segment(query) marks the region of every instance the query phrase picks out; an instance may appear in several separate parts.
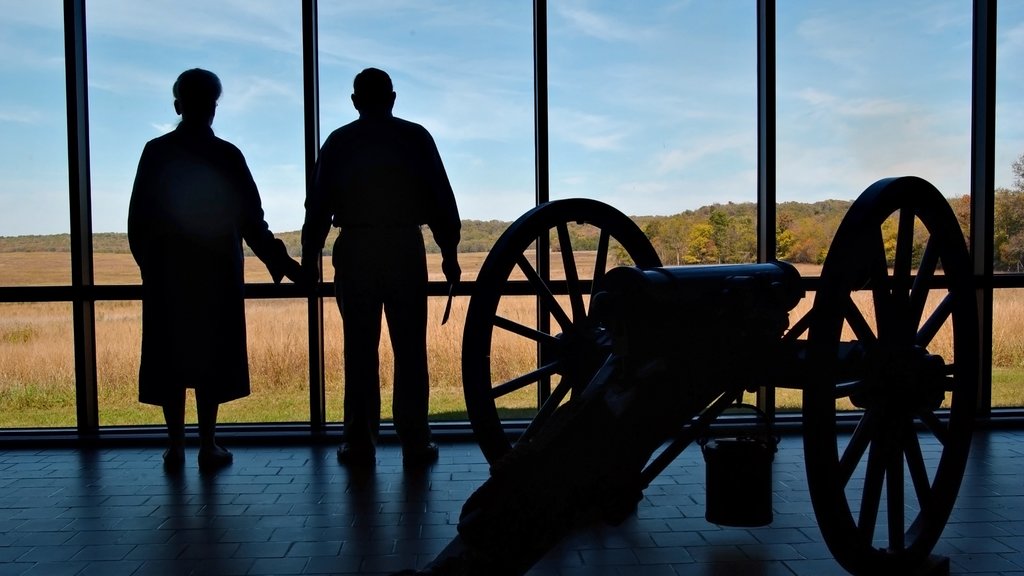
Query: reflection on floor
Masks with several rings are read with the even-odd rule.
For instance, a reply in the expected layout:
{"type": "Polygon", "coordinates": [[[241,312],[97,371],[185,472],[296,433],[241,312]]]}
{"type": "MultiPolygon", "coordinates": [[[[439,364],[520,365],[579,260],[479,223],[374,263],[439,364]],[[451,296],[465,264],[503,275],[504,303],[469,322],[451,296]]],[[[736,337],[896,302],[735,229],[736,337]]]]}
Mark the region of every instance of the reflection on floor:
{"type": "MultiPolygon", "coordinates": [[[[474,443],[443,443],[440,462],[422,474],[405,473],[397,446],[382,446],[374,473],[356,475],[337,464],[332,446],[235,447],[235,464],[213,476],[199,475],[191,449],[187,469],[176,477],[162,472],[160,448],[117,448],[83,451],[63,449],[0,450],[0,574],[160,575],[381,574],[423,565],[452,538],[463,501],[487,476],[489,468],[474,443]]],[[[704,466],[699,449],[691,447],[649,487],[636,515],[617,528],[599,527],[575,534],[538,564],[530,575],[815,575],[844,574],[824,546],[808,498],[800,437],[784,436],[774,464],[774,522],[770,527],[751,529],[721,528],[704,520],[704,466]]],[[[950,557],[952,574],[1024,574],[1024,431],[990,431],[977,434],[957,508],[935,552],[950,557]]]]}

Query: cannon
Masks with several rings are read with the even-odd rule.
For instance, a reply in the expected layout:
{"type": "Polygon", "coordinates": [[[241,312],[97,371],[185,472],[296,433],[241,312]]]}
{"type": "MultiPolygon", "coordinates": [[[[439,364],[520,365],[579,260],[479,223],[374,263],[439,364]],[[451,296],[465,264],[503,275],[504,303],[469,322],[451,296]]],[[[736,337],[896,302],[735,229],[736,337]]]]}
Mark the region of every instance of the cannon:
{"type": "MultiPolygon", "coordinates": [[[[625,516],[652,480],[692,442],[709,434],[723,412],[754,390],[798,389],[802,394],[805,464],[811,500],[824,540],[837,561],[852,574],[922,574],[944,563],[931,554],[952,511],[965,469],[977,400],[979,344],[975,285],[963,234],[946,199],[931,184],[915,176],[879,180],[856,199],[838,228],[818,278],[806,281],[788,263],[664,267],[644,233],[628,218],[608,205],[589,199],[559,200],[539,205],[515,221],[497,241],[482,266],[471,295],[464,332],[462,365],[467,411],[482,452],[493,466],[491,479],[462,511],[469,524],[489,508],[496,516],[523,514],[512,523],[528,523],[532,515],[599,517],[614,521],[625,516]],[[536,364],[514,365],[501,347],[511,341],[537,349],[536,364]],[[573,247],[569,228],[581,223],[595,230],[595,243],[586,252],[573,247]],[[509,437],[508,424],[523,417],[523,400],[540,403],[520,438],[509,437]],[[797,319],[791,313],[804,296],[805,285],[814,289],[813,305],[797,319]],[[516,299],[538,302],[536,315],[517,313],[516,299]],[[601,509],[581,516],[573,511],[599,500],[601,509]],[[542,497],[561,484],[560,501],[542,497]],[[521,512],[530,500],[541,500],[537,510],[521,512]],[[591,484],[571,478],[578,468],[591,484]]],[[[537,559],[557,533],[523,555],[522,567],[537,559]]],[[[477,522],[481,536],[516,541],[477,522]]],[[[520,539],[535,537],[524,527],[520,539]]]]}

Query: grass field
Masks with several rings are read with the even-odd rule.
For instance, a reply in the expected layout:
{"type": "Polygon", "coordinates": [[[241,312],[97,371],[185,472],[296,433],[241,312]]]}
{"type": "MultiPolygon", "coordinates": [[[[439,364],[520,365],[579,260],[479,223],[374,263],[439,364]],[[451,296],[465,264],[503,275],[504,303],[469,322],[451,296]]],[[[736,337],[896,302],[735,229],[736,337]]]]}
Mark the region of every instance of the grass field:
{"type": "MultiPolygon", "coordinates": [[[[0,303],[0,428],[51,427],[75,425],[74,355],[72,344],[71,307],[70,303],[0,303]]],[[[306,307],[305,300],[248,300],[247,307],[249,353],[253,395],[222,406],[220,422],[301,422],[309,419],[306,307]]],[[[104,426],[162,424],[160,409],[137,403],[137,373],[141,340],[140,302],[104,301],[96,303],[97,333],[97,366],[100,424],[104,426]]],[[[462,329],[469,297],[456,298],[450,322],[441,326],[444,297],[430,299],[428,333],[431,385],[431,410],[433,419],[465,419],[461,372],[462,329]]],[[[994,371],[993,402],[994,406],[1024,406],[1024,290],[998,290],[995,296],[994,371]]],[[[4,253],[0,255],[0,286],[65,285],[70,277],[67,253],[4,253]]],[[[333,300],[324,301],[328,421],[341,421],[343,396],[342,365],[343,346],[340,319],[333,300]]],[[[491,360],[498,379],[523,373],[534,366],[533,347],[522,338],[496,338],[491,360]]],[[[95,273],[97,284],[139,284],[138,270],[128,254],[96,254],[95,273]]],[[[390,419],[390,394],[393,365],[385,324],[381,348],[382,416],[390,419]]],[[[505,314],[528,323],[535,313],[533,297],[511,298],[505,314]]],[[[503,408],[530,410],[534,399],[529,391],[504,399],[503,408]]],[[[250,282],[270,282],[265,270],[256,259],[247,259],[246,279],[250,282]]],[[[485,255],[461,254],[465,280],[473,279],[485,255]]],[[[794,409],[800,406],[799,392],[778,390],[778,406],[783,409],[794,409]]],[[[433,280],[441,280],[439,257],[430,254],[429,266],[433,280]]],[[[798,318],[811,304],[807,297],[792,315],[798,318]]],[[[815,275],[816,269],[804,268],[802,274],[815,275]]]]}

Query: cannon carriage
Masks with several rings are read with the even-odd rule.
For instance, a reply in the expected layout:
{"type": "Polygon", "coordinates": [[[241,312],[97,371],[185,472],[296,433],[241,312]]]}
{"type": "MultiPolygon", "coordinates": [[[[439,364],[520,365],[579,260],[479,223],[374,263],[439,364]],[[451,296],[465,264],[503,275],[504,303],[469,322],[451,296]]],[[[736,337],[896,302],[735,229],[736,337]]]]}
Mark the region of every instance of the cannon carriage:
{"type": "MultiPolygon", "coordinates": [[[[806,285],[795,268],[784,262],[732,265],[663,267],[644,233],[622,213],[595,200],[573,199],[545,203],[524,214],[500,237],[480,270],[467,311],[463,345],[463,377],[468,413],[482,451],[491,463],[499,463],[516,447],[527,446],[552,426],[576,426],[558,415],[568,406],[580,402],[599,403],[603,421],[593,428],[604,457],[636,469],[637,489],[643,490],[683,449],[708,433],[722,413],[755,389],[796,389],[802,394],[805,464],[811,499],[824,539],[838,562],[851,573],[913,573],[925,570],[954,505],[968,455],[976,403],[979,345],[975,289],[966,244],[949,204],[932,185],[914,176],[873,183],[852,205],[836,233],[815,288],[813,304],[802,317],[792,317],[806,285]],[[537,365],[508,368],[498,345],[509,338],[537,347],[537,365]],[[509,438],[506,423],[520,416],[508,399],[526,394],[541,404],[520,438],[509,438]],[[569,227],[584,222],[597,230],[596,247],[584,253],[572,247],[569,227]],[[539,302],[536,318],[515,318],[510,302],[525,295],[539,302]],[[895,245],[882,232],[895,229],[895,245]]],[[[608,506],[610,516],[621,515],[638,496],[630,492],[608,506]]]]}

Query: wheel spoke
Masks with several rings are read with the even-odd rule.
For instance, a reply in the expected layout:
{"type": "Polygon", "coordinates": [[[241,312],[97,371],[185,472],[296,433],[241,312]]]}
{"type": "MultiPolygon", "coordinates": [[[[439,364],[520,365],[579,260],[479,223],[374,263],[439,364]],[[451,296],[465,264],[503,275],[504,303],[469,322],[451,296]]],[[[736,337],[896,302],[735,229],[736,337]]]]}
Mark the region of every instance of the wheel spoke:
{"type": "Polygon", "coordinates": [[[892,439],[888,444],[886,463],[887,518],[889,547],[891,551],[901,551],[905,549],[904,534],[905,513],[904,504],[904,480],[903,455],[900,443],[897,439],[892,439]]]}
{"type": "Polygon", "coordinates": [[[858,528],[860,537],[865,544],[869,546],[872,541],[881,499],[882,489],[885,478],[885,466],[884,449],[881,444],[885,441],[884,435],[880,435],[871,442],[859,514],[858,528]]]}
{"type": "Polygon", "coordinates": [[[494,326],[518,335],[544,344],[553,345],[558,344],[558,339],[554,336],[536,329],[500,316],[495,316],[494,321],[494,326]]]}
{"type": "Polygon", "coordinates": [[[606,272],[610,233],[606,230],[602,229],[600,234],[595,261],[592,289],[592,295],[598,290],[606,272]]]}
{"type": "Polygon", "coordinates": [[[917,273],[912,287],[909,307],[911,324],[917,327],[920,323],[930,290],[930,285],[938,264],[938,251],[934,237],[930,237],[927,241],[917,273]]]}
{"type": "Polygon", "coordinates": [[[531,284],[536,288],[537,294],[547,306],[550,312],[555,318],[563,332],[568,332],[572,325],[572,321],[565,312],[560,305],[547,284],[540,276],[536,270],[528,260],[524,254],[520,254],[517,259],[517,263],[531,284]]]}
{"type": "Polygon", "coordinates": [[[912,210],[905,208],[900,209],[893,274],[894,290],[902,294],[909,290],[911,277],[911,272],[915,216],[912,210]]]}
{"type": "Polygon", "coordinates": [[[491,396],[495,399],[513,392],[540,381],[540,379],[558,373],[561,366],[561,361],[555,361],[544,365],[532,371],[528,372],[499,385],[492,387],[491,392],[491,396]]]}
{"type": "Polygon", "coordinates": [[[551,415],[557,408],[572,389],[574,384],[569,378],[562,378],[551,394],[544,402],[517,442],[521,443],[526,441],[533,437],[537,431],[541,429],[551,415]]]}
{"type": "Polygon", "coordinates": [[[928,473],[923,457],[918,436],[912,424],[905,430],[905,448],[904,452],[908,468],[922,514],[926,514],[931,505],[930,484],[928,473]]]}
{"type": "Polygon", "coordinates": [[[877,419],[874,411],[867,410],[858,423],[839,461],[840,483],[843,488],[847,485],[868,447],[875,432],[877,419]]]}
{"type": "Polygon", "coordinates": [[[814,310],[812,307],[808,312],[789,328],[782,338],[783,341],[787,342],[799,339],[802,335],[806,333],[810,326],[813,316],[814,310]]]}
{"type": "Polygon", "coordinates": [[[844,317],[850,326],[858,340],[866,344],[873,344],[877,339],[871,327],[868,323],[859,309],[848,294],[846,298],[844,309],[844,317]]]}
{"type": "Polygon", "coordinates": [[[893,296],[891,291],[889,274],[883,240],[879,229],[878,235],[872,238],[874,245],[866,248],[871,251],[869,266],[870,287],[872,291],[872,295],[875,313],[875,321],[878,337],[883,339],[892,334],[894,317],[891,313],[893,309],[893,296]]]}
{"type": "Polygon", "coordinates": [[[933,435],[942,445],[946,445],[949,437],[949,428],[931,411],[922,410],[917,413],[917,416],[933,435]]]}
{"type": "Polygon", "coordinates": [[[920,346],[927,347],[935,336],[950,317],[953,311],[954,299],[954,295],[951,291],[943,299],[931,314],[920,327],[915,338],[915,343],[920,346]]]}
{"type": "Polygon", "coordinates": [[[574,255],[568,230],[567,223],[558,223],[557,228],[557,233],[564,272],[567,284],[571,308],[574,322],[582,322],[586,316],[586,309],[584,304],[574,255]]]}

